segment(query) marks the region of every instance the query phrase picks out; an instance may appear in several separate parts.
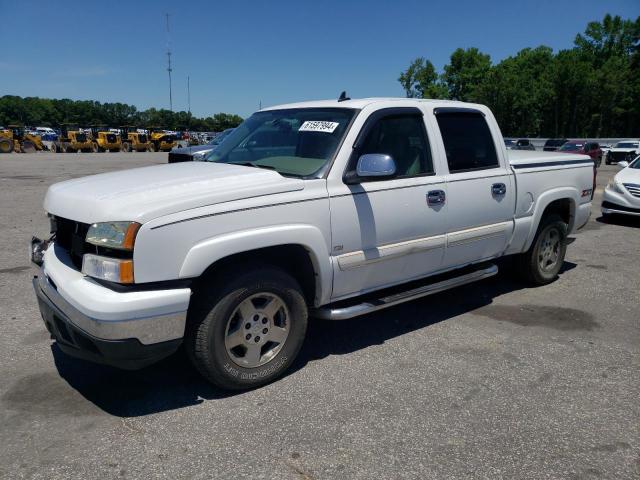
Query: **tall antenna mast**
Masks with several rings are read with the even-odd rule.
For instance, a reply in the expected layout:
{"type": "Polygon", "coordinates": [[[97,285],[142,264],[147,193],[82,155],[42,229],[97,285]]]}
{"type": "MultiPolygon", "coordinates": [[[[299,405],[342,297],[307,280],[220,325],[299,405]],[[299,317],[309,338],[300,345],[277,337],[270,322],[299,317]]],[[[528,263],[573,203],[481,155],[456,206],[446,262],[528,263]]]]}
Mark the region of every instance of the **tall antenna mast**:
{"type": "Polygon", "coordinates": [[[188,102],[188,111],[189,115],[191,113],[190,108],[190,78],[191,77],[187,76],[187,84],[188,102]]]}
{"type": "Polygon", "coordinates": [[[171,65],[171,59],[170,40],[169,17],[169,13],[166,13],[166,20],[167,42],[167,52],[168,68],[167,68],[169,80],[169,92],[170,110],[173,111],[172,102],[172,85],[171,74],[172,70],[171,65]]]}

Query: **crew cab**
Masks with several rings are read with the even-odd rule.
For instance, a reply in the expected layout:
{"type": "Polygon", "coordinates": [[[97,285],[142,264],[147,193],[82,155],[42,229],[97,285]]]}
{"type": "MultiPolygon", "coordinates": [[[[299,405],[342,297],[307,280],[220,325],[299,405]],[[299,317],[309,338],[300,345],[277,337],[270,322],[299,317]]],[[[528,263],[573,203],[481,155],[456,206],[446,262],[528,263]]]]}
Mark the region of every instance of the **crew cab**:
{"type": "Polygon", "coordinates": [[[348,319],[497,274],[496,258],[513,254],[524,278],[539,286],[554,281],[563,263],[569,236],[589,220],[595,177],[594,161],[586,155],[507,150],[492,112],[483,105],[438,100],[343,99],[298,103],[264,109],[252,115],[202,161],[151,166],[66,181],[50,186],[43,205],[51,220],[51,239],[32,241],[32,259],[42,266],[33,283],[45,324],[64,353],[123,368],[141,368],[175,352],[181,345],[202,375],[222,389],[253,388],[281,376],[293,362],[304,341],[309,316],[332,320],[348,319]]]}

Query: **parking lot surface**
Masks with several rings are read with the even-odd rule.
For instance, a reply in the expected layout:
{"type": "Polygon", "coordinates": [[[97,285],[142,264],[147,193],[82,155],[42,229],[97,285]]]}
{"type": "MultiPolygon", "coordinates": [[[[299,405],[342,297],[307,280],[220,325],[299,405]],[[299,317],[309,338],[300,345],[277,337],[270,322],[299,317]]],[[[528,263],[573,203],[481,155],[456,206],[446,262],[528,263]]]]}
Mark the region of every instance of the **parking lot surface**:
{"type": "Polygon", "coordinates": [[[595,479],[638,479],[640,472],[640,219],[600,219],[599,202],[603,186],[619,168],[602,165],[591,219],[572,244],[559,279],[546,287],[530,288],[514,280],[506,271],[491,279],[342,323],[312,320],[304,348],[290,373],[275,383],[253,391],[230,394],[216,390],[201,379],[181,354],[136,373],[121,371],[65,357],[51,341],[40,318],[30,281],[35,271],[28,263],[27,246],[32,234],[46,236],[48,223],[41,204],[49,184],[94,173],[166,162],[166,154],[48,154],[0,155],[0,426],[0,478],[111,478],[446,479],[450,478],[595,479]]]}

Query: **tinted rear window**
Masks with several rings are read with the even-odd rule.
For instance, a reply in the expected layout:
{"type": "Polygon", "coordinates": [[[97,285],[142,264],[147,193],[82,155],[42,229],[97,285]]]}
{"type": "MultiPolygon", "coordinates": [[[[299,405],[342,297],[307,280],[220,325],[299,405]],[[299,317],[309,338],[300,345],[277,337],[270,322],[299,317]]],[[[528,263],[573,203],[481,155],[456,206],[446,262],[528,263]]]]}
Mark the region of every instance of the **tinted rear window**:
{"type": "Polygon", "coordinates": [[[450,172],[457,172],[482,169],[494,168],[499,166],[493,138],[484,117],[480,113],[458,112],[443,112],[436,115],[443,140],[450,172]]]}

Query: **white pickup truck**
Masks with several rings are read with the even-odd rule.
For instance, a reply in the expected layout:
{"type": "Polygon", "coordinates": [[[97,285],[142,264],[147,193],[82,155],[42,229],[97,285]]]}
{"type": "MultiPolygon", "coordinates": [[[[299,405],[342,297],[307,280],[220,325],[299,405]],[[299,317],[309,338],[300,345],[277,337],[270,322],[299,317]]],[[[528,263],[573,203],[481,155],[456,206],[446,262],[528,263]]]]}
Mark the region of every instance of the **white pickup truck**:
{"type": "Polygon", "coordinates": [[[229,389],[250,388],[276,379],[292,364],[304,340],[308,316],[340,321],[494,275],[498,270],[491,260],[514,254],[523,276],[535,285],[551,282],[561,269],[569,235],[589,221],[595,176],[593,161],[588,156],[530,151],[507,151],[494,116],[486,106],[446,101],[406,99],[343,99],[292,104],[264,109],[252,115],[202,161],[152,166],[70,180],[50,186],[43,205],[51,220],[51,239],[32,241],[32,258],[42,269],[33,282],[44,322],[61,349],[71,355],[127,369],[144,367],[175,352],[182,345],[199,371],[214,384],[229,389]]]}

